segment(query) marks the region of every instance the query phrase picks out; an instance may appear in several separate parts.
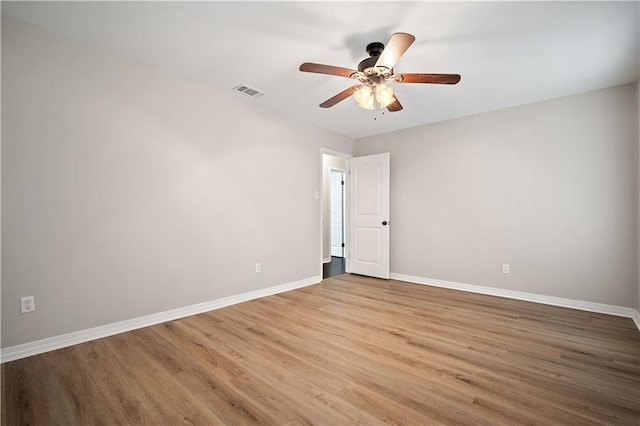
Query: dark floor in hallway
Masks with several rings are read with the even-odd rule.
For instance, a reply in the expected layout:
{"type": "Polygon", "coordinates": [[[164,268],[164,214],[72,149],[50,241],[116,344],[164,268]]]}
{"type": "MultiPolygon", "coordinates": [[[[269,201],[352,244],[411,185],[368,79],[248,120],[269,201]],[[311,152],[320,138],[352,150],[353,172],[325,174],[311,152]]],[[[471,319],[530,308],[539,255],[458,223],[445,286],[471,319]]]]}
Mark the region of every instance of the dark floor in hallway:
{"type": "Polygon", "coordinates": [[[327,278],[336,276],[341,275],[345,273],[345,259],[340,257],[332,256],[331,261],[323,264],[323,278],[327,278]]]}

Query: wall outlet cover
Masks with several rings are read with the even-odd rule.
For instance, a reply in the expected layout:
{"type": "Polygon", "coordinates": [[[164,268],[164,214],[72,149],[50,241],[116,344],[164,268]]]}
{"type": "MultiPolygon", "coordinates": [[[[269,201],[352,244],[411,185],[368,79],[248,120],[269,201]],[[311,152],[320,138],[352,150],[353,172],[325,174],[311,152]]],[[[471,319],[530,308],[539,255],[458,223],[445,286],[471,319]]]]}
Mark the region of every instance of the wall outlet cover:
{"type": "Polygon", "coordinates": [[[24,297],[20,298],[20,312],[22,313],[26,313],[35,311],[35,305],[34,296],[27,296],[29,297],[24,297]]]}

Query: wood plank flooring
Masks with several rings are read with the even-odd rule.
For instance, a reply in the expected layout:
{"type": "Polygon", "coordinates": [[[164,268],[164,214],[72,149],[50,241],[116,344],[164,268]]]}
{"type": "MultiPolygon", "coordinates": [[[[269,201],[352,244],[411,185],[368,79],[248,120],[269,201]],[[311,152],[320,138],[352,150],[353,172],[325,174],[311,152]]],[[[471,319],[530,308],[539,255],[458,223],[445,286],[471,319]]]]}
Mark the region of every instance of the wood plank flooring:
{"type": "Polygon", "coordinates": [[[2,423],[9,425],[85,425],[266,424],[367,425],[390,424],[422,425],[441,424],[640,425],[640,333],[630,319],[419,285],[375,279],[346,274],[309,287],[15,361],[2,365],[2,423]]]}

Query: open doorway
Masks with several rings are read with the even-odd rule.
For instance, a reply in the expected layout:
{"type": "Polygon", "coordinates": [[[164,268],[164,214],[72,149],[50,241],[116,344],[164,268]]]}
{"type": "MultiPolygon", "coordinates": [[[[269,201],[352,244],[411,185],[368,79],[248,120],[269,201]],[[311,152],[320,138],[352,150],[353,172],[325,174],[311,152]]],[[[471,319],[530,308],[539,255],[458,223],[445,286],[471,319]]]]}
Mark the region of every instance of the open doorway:
{"type": "Polygon", "coordinates": [[[332,257],[344,258],[345,241],[344,240],[345,233],[344,224],[344,197],[345,173],[341,171],[330,169],[330,221],[331,225],[330,234],[330,251],[332,257]]]}
{"type": "Polygon", "coordinates": [[[346,259],[345,249],[346,245],[345,238],[345,172],[340,170],[330,169],[329,202],[330,226],[330,262],[323,264],[323,278],[327,278],[344,274],[346,270],[346,259]]]}
{"type": "Polygon", "coordinates": [[[386,279],[390,277],[390,153],[382,153],[356,157],[327,151],[322,149],[322,168],[323,178],[321,208],[321,243],[322,263],[320,268],[324,278],[344,273],[351,273],[386,279]],[[342,172],[344,184],[340,190],[343,196],[342,217],[344,247],[341,254],[345,257],[331,256],[331,170],[342,172]]]}
{"type": "Polygon", "coordinates": [[[328,153],[323,151],[323,182],[322,215],[322,268],[323,278],[328,278],[346,273],[347,252],[346,229],[346,203],[347,197],[346,190],[347,168],[348,155],[336,153],[328,153]]]}

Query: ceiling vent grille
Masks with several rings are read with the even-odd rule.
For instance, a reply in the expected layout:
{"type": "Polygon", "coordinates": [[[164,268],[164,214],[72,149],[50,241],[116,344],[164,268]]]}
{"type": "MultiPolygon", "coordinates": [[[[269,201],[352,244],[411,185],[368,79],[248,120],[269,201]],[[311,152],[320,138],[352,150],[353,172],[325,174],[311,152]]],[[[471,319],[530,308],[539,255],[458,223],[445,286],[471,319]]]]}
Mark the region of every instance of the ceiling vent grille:
{"type": "Polygon", "coordinates": [[[244,84],[240,84],[232,89],[237,92],[243,93],[254,98],[259,98],[264,96],[265,94],[262,92],[256,89],[244,84]]]}

